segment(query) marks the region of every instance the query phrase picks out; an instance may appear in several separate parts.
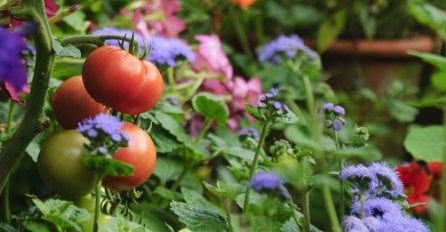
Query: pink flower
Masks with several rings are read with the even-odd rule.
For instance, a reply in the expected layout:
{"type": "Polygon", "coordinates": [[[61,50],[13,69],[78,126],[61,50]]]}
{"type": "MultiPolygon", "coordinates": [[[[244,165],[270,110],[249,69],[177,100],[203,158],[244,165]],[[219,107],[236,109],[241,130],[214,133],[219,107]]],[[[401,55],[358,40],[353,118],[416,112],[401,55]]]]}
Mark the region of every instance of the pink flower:
{"type": "Polygon", "coordinates": [[[186,24],[178,17],[176,15],[177,12],[181,11],[182,8],[179,0],[152,0],[135,11],[134,18],[134,24],[137,32],[143,35],[147,38],[150,37],[149,34],[152,35],[156,34],[171,38],[172,37],[178,37],[178,34],[186,28],[186,24]],[[144,17],[151,14],[160,14],[165,17],[161,19],[153,19],[145,20],[144,17]]]}
{"type": "Polygon", "coordinates": [[[251,79],[247,81],[243,78],[237,75],[232,81],[228,83],[228,87],[232,95],[233,99],[231,102],[230,107],[234,112],[242,111],[244,112],[246,103],[251,105],[256,106],[262,93],[262,85],[260,79],[257,77],[251,79]]]}
{"type": "Polygon", "coordinates": [[[213,74],[221,74],[225,76],[227,81],[232,78],[233,72],[232,66],[229,61],[227,57],[222,50],[221,45],[221,41],[217,35],[196,35],[195,39],[200,42],[197,53],[196,59],[193,65],[194,70],[199,71],[204,69],[213,74]]]}

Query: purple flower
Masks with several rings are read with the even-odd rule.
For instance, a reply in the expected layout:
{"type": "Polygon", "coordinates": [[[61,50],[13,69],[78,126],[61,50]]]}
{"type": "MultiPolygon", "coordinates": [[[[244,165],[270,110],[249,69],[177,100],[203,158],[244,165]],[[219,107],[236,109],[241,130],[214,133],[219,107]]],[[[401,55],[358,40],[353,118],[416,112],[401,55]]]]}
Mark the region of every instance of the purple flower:
{"type": "Polygon", "coordinates": [[[14,91],[19,92],[23,91],[26,85],[27,81],[27,74],[24,60],[20,57],[26,48],[25,41],[21,34],[17,33],[13,33],[1,27],[0,28],[0,82],[4,82],[7,86],[8,85],[12,86],[14,91]]]}
{"type": "Polygon", "coordinates": [[[345,110],[342,106],[336,105],[333,109],[334,113],[340,116],[344,115],[345,114],[345,110]]]}
{"type": "Polygon", "coordinates": [[[276,39],[269,43],[265,45],[260,49],[258,53],[258,57],[259,61],[264,62],[270,62],[274,64],[279,64],[281,61],[280,55],[282,54],[291,59],[295,57],[298,51],[302,51],[306,53],[311,59],[315,59],[318,55],[304,44],[302,39],[295,35],[287,36],[281,35],[276,39]]]}
{"type": "Polygon", "coordinates": [[[245,129],[241,129],[239,133],[240,136],[248,136],[254,138],[258,138],[259,136],[259,132],[254,128],[249,128],[245,129]]]}
{"type": "MultiPolygon", "coordinates": [[[[394,216],[402,216],[402,207],[391,200],[386,198],[373,198],[365,200],[364,217],[374,217],[382,221],[387,221],[389,217],[394,216]]],[[[351,210],[353,215],[360,215],[361,205],[360,201],[356,200],[353,203],[351,210]]]]}
{"type": "Polygon", "coordinates": [[[369,166],[369,170],[377,177],[375,180],[376,181],[378,186],[386,186],[382,193],[390,194],[388,195],[396,197],[401,196],[405,196],[403,192],[404,190],[404,186],[394,169],[390,168],[386,163],[382,162],[376,162],[369,166]]]}
{"type": "Polygon", "coordinates": [[[283,196],[289,199],[291,197],[284,185],[286,183],[285,179],[284,179],[275,173],[271,172],[257,172],[254,176],[250,184],[249,184],[255,191],[259,192],[265,190],[269,190],[271,191],[276,190],[280,190],[283,196]]]}
{"type": "Polygon", "coordinates": [[[393,215],[389,215],[387,219],[386,219],[384,223],[382,223],[379,231],[386,232],[429,232],[431,231],[428,226],[419,220],[416,219],[408,216],[393,215]]]}
{"type": "Polygon", "coordinates": [[[325,112],[329,112],[333,110],[334,108],[334,103],[327,103],[323,104],[323,109],[325,112]]]}
{"type": "Polygon", "coordinates": [[[107,154],[108,153],[108,149],[104,146],[100,146],[98,149],[98,151],[102,154],[107,154]]]}
{"type": "Polygon", "coordinates": [[[364,217],[364,219],[362,221],[366,227],[371,231],[369,232],[378,232],[382,230],[380,230],[382,223],[379,219],[378,219],[374,217],[364,217]]]}
{"type": "MultiPolygon", "coordinates": [[[[134,35],[134,39],[138,42],[141,49],[145,48],[144,47],[145,40],[144,39],[141,35],[130,30],[121,29],[110,27],[103,27],[92,32],[92,35],[114,35],[125,36],[130,39],[133,33],[134,35]]],[[[117,46],[119,46],[119,44],[120,40],[114,39],[110,39],[112,40],[107,40],[104,42],[108,45],[117,46]]],[[[128,47],[128,42],[124,42],[124,47],[128,47]]]]}
{"type": "Polygon", "coordinates": [[[125,133],[121,131],[121,127],[123,126],[123,122],[122,122],[117,118],[111,115],[101,113],[97,115],[93,118],[87,119],[82,122],[78,124],[77,130],[88,138],[92,138],[98,136],[98,134],[104,134],[112,138],[115,142],[119,142],[122,138],[126,139],[125,133]],[[116,136],[119,136],[119,141],[116,141],[116,136]]]}
{"type": "Polygon", "coordinates": [[[343,169],[340,174],[339,178],[343,180],[349,179],[353,179],[355,187],[349,191],[353,193],[357,193],[360,191],[365,191],[368,193],[375,191],[378,186],[377,185],[374,174],[370,172],[368,168],[361,164],[357,164],[359,165],[355,165],[349,166],[343,169]]]}
{"type": "Polygon", "coordinates": [[[282,103],[278,101],[276,101],[273,103],[273,107],[277,110],[278,110],[282,109],[282,103]]]}
{"type": "Polygon", "coordinates": [[[342,228],[346,230],[344,231],[351,232],[369,232],[369,230],[360,219],[354,216],[346,216],[342,224],[342,228]]]}
{"type": "Polygon", "coordinates": [[[343,123],[342,121],[338,119],[334,119],[332,125],[333,129],[336,131],[340,131],[343,127],[343,123]]]}
{"type": "Polygon", "coordinates": [[[177,60],[184,59],[192,63],[195,59],[195,55],[191,48],[185,43],[179,39],[173,38],[169,39],[161,36],[153,36],[149,41],[151,44],[152,49],[148,57],[148,61],[162,65],[167,65],[173,67],[177,65],[177,60]]]}

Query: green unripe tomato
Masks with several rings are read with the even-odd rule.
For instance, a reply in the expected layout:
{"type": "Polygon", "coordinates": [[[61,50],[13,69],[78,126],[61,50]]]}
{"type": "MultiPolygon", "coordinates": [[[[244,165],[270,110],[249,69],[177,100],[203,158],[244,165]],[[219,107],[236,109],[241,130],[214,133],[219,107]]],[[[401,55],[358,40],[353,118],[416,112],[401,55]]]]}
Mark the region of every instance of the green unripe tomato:
{"type": "Polygon", "coordinates": [[[73,129],[63,131],[49,138],[42,146],[37,162],[38,171],[44,182],[55,192],[67,199],[78,199],[86,195],[92,191],[97,183],[98,179],[96,174],[86,169],[82,161],[84,145],[88,140],[75,130],[73,129]]]}

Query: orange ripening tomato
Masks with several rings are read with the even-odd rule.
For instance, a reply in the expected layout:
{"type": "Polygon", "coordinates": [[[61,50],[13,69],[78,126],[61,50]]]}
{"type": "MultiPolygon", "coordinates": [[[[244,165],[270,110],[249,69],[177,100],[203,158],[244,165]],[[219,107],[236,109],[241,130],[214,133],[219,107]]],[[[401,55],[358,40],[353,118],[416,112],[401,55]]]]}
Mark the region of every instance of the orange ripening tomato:
{"type": "Polygon", "coordinates": [[[98,114],[108,112],[105,106],[95,101],[87,92],[84,86],[81,76],[74,76],[64,81],[57,89],[51,99],[51,107],[56,119],[64,129],[72,129],[76,128],[78,123],[87,118],[93,117],[98,114]]]}
{"type": "Polygon", "coordinates": [[[256,0],[233,0],[233,4],[234,3],[238,5],[243,9],[245,10],[250,7],[250,6],[256,2],[256,0]]]}
{"type": "Polygon", "coordinates": [[[113,156],[112,158],[133,166],[133,173],[128,176],[106,176],[102,181],[103,186],[107,187],[115,191],[128,191],[144,183],[151,175],[154,169],[156,162],[156,148],[150,136],[145,131],[133,124],[126,122],[121,130],[129,135],[129,140],[128,147],[120,148],[113,156]]]}
{"type": "Polygon", "coordinates": [[[136,57],[121,48],[112,46],[103,46],[96,49],[88,55],[83,67],[82,75],[85,86],[89,94],[97,101],[120,112],[130,114],[137,114],[145,112],[154,107],[162,95],[164,86],[163,80],[158,68],[154,64],[147,61],[140,60],[136,57]]]}

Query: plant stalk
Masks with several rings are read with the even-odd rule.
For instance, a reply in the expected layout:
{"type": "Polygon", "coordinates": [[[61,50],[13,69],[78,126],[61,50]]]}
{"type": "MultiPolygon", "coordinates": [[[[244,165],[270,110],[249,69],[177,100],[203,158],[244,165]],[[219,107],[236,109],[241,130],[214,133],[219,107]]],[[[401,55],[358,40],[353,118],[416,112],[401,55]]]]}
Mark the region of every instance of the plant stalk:
{"type": "MultiPolygon", "coordinates": [[[[258,145],[257,146],[254,156],[249,172],[248,180],[251,181],[255,172],[255,171],[259,157],[261,152],[260,152],[262,148],[267,135],[271,123],[271,119],[267,119],[264,123],[261,133],[258,145]]],[[[245,193],[244,205],[243,210],[246,212],[250,211],[249,210],[249,202],[251,190],[251,187],[248,186],[245,193]]]]}
{"type": "Polygon", "coordinates": [[[48,85],[54,64],[55,54],[53,51],[51,42],[52,34],[45,13],[44,0],[23,0],[22,3],[24,12],[29,14],[34,20],[38,22],[38,27],[31,35],[35,43],[36,55],[36,61],[31,88],[31,92],[27,101],[24,116],[22,120],[0,154],[0,194],[8,181],[11,174],[24,155],[24,151],[36,134],[40,132],[40,118],[42,115],[45,99],[47,95],[48,85]]]}

